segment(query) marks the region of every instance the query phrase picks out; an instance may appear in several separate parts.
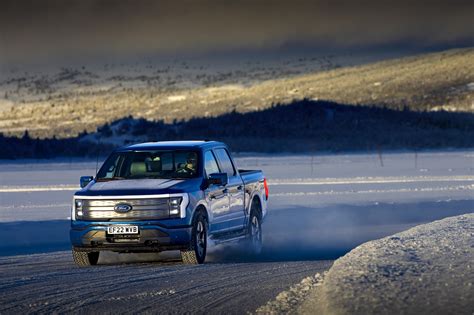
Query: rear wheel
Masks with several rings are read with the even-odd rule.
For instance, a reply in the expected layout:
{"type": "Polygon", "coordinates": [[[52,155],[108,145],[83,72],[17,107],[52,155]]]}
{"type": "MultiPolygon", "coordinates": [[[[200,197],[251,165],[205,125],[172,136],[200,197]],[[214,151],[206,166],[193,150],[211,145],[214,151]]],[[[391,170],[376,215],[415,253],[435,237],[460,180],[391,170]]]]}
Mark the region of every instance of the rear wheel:
{"type": "Polygon", "coordinates": [[[98,261],[100,253],[101,252],[87,252],[79,251],[72,247],[72,251],[73,259],[77,266],[82,267],[90,266],[92,265],[96,265],[98,261]]]}
{"type": "Polygon", "coordinates": [[[198,212],[195,217],[193,221],[192,234],[191,244],[189,249],[181,251],[181,256],[183,263],[188,264],[202,264],[205,260],[206,253],[207,249],[207,235],[208,231],[207,220],[205,216],[202,212],[198,212]]]}
{"type": "Polygon", "coordinates": [[[258,204],[254,203],[249,220],[248,232],[247,236],[247,240],[250,251],[252,254],[257,255],[261,253],[262,248],[263,244],[262,235],[261,218],[259,209],[258,204]]]}

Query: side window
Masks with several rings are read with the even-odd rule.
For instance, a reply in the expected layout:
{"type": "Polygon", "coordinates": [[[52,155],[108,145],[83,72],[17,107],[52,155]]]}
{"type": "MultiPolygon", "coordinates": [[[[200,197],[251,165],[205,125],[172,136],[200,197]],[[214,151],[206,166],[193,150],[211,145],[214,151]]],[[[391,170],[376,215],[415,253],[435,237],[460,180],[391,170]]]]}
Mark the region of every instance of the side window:
{"type": "Polygon", "coordinates": [[[205,165],[205,170],[207,175],[209,175],[215,173],[219,173],[219,169],[217,163],[213,154],[211,151],[208,151],[206,152],[205,153],[204,161],[205,165]]]}
{"type": "Polygon", "coordinates": [[[215,151],[217,158],[218,159],[223,172],[227,172],[228,176],[233,176],[236,174],[235,170],[228,153],[225,149],[216,149],[215,151]]]}

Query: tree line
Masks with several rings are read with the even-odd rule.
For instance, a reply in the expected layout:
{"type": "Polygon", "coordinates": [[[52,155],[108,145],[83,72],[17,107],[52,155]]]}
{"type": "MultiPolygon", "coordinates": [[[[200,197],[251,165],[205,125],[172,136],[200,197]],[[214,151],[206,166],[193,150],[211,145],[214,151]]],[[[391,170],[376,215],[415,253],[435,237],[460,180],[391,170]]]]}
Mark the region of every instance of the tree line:
{"type": "Polygon", "coordinates": [[[377,107],[348,105],[325,101],[315,101],[304,99],[288,104],[277,104],[267,109],[253,112],[241,113],[233,111],[216,117],[203,117],[169,123],[162,121],[151,121],[141,118],[136,119],[130,116],[99,127],[96,133],[89,135],[85,132],[77,137],[64,139],[32,139],[26,131],[22,138],[8,137],[0,134],[0,158],[6,159],[25,158],[49,158],[61,156],[91,157],[111,151],[114,147],[111,140],[126,137],[134,142],[172,140],[207,139],[225,141],[235,152],[304,152],[327,151],[348,151],[374,149],[413,149],[474,148],[474,115],[469,113],[445,112],[426,112],[412,111],[407,108],[400,110],[377,107]]]}

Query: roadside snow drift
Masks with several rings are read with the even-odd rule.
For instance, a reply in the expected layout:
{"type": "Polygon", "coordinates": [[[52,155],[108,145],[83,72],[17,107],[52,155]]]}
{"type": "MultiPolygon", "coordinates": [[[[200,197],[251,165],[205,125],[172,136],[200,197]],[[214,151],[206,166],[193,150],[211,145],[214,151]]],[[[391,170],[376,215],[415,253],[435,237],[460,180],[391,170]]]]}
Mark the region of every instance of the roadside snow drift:
{"type": "Polygon", "coordinates": [[[472,314],[474,310],[474,214],[466,214],[418,226],[398,234],[362,244],[335,262],[324,278],[322,285],[315,286],[297,313],[306,314],[322,313],[327,314],[472,314]]]}

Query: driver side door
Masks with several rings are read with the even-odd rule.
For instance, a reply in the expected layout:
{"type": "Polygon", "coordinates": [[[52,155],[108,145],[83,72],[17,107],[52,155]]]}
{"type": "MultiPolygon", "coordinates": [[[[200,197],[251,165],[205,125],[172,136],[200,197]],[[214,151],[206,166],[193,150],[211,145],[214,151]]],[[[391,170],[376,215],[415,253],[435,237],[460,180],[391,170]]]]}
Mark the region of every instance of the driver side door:
{"type": "MultiPolygon", "coordinates": [[[[212,222],[209,222],[209,229],[210,233],[222,232],[227,228],[230,211],[229,206],[230,205],[229,198],[226,187],[218,185],[211,184],[204,191],[208,205],[213,217],[212,222]]],[[[204,162],[205,178],[207,179],[210,174],[221,172],[217,163],[217,161],[212,151],[210,150],[204,153],[204,162]]]]}

